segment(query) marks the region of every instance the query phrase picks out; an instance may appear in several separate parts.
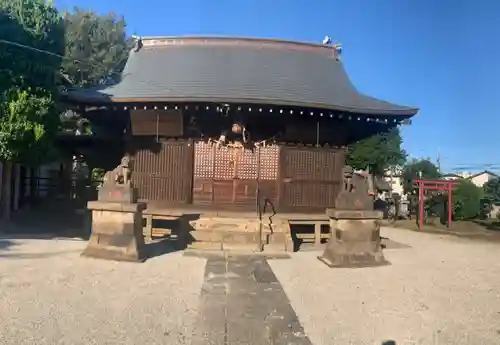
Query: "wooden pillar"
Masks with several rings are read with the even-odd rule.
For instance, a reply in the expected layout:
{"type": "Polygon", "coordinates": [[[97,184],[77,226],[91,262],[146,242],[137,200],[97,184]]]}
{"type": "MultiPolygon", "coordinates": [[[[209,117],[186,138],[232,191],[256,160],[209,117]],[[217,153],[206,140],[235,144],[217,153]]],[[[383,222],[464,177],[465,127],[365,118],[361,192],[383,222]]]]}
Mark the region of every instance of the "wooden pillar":
{"type": "Polygon", "coordinates": [[[448,228],[451,228],[452,224],[452,211],[453,207],[452,200],[452,184],[450,183],[447,184],[448,196],[448,228]]]}
{"type": "Polygon", "coordinates": [[[149,243],[152,241],[152,237],[153,227],[152,228],[153,222],[153,215],[147,214],[149,215],[145,215],[145,232],[146,242],[149,243]]]}
{"type": "Polygon", "coordinates": [[[314,225],[315,241],[315,246],[320,246],[321,244],[321,224],[320,222],[316,222],[314,225]]]}
{"type": "Polygon", "coordinates": [[[418,182],[419,196],[419,228],[421,231],[423,226],[424,210],[424,185],[422,181],[418,182]]]}
{"type": "MultiPolygon", "coordinates": [[[[2,201],[4,196],[3,193],[3,180],[4,182],[3,175],[3,164],[4,163],[0,162],[0,205],[2,205],[2,201]]],[[[1,215],[1,211],[0,213],[1,215]]]]}
{"type": "Polygon", "coordinates": [[[13,193],[13,208],[14,212],[19,210],[21,195],[20,196],[21,187],[20,189],[21,180],[20,165],[18,164],[14,164],[13,167],[14,188],[13,193]]]}

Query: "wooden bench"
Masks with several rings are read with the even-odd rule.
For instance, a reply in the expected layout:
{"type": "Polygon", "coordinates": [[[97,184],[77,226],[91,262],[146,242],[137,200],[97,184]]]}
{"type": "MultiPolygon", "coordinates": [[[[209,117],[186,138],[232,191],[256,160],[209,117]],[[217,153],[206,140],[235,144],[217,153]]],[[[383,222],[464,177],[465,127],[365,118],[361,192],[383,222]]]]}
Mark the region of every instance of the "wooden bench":
{"type": "MultiPolygon", "coordinates": [[[[296,236],[298,239],[307,240],[314,240],[315,244],[317,244],[316,238],[317,238],[316,234],[301,233],[296,235],[296,236]]],[[[320,240],[327,239],[330,237],[330,234],[325,233],[321,233],[320,238],[320,240]]],[[[320,242],[321,244],[321,241],[320,242]]]]}
{"type": "MultiPolygon", "coordinates": [[[[143,213],[143,219],[145,219],[145,223],[143,229],[143,234],[147,242],[151,242],[154,237],[163,237],[167,236],[171,239],[175,240],[178,242],[182,241],[179,237],[184,230],[181,224],[176,224],[177,232],[174,232],[173,229],[159,228],[155,228],[152,223],[157,220],[180,221],[180,215],[170,215],[157,213],[153,211],[147,211],[143,213]]],[[[182,242],[178,244],[182,247],[182,242]]]]}
{"type": "Polygon", "coordinates": [[[292,225],[314,225],[314,233],[300,233],[296,234],[297,239],[301,239],[314,240],[314,244],[317,246],[321,245],[321,240],[329,238],[330,234],[329,233],[323,234],[321,231],[321,225],[325,225],[329,226],[329,218],[315,218],[317,217],[309,219],[296,219],[292,218],[287,220],[291,228],[292,225]]]}
{"type": "Polygon", "coordinates": [[[153,220],[176,220],[180,217],[177,216],[163,215],[151,213],[147,213],[142,215],[146,222],[145,222],[143,229],[143,233],[147,240],[151,240],[153,237],[153,235],[171,235],[172,231],[171,229],[157,228],[153,227],[153,220]]]}

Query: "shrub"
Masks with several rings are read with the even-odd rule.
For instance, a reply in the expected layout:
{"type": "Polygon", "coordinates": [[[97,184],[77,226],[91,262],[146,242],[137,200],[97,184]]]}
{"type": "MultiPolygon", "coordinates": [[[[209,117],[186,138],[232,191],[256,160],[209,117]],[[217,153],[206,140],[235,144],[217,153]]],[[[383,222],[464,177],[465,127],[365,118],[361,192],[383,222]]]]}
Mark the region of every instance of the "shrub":
{"type": "Polygon", "coordinates": [[[462,180],[458,183],[457,183],[453,192],[453,200],[454,218],[458,220],[463,220],[476,218],[480,215],[481,211],[481,199],[483,195],[482,188],[478,187],[470,181],[466,180],[462,180]]]}

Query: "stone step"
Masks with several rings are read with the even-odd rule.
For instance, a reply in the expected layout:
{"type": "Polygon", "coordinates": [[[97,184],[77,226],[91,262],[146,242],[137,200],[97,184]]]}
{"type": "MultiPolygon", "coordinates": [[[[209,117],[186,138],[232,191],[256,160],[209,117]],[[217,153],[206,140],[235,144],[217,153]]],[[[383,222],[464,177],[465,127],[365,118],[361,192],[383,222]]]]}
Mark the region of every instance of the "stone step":
{"type": "Polygon", "coordinates": [[[219,222],[228,222],[239,223],[243,222],[247,223],[251,223],[253,222],[258,223],[259,221],[258,217],[256,216],[253,218],[249,218],[229,217],[218,217],[204,216],[199,217],[201,218],[191,221],[194,222],[210,221],[219,222]]]}
{"type": "Polygon", "coordinates": [[[243,244],[237,243],[239,244],[233,243],[223,243],[222,245],[222,249],[223,251],[234,252],[240,252],[251,253],[260,252],[260,250],[258,246],[258,244],[243,244]]]}
{"type": "MultiPolygon", "coordinates": [[[[201,231],[195,231],[189,232],[194,241],[187,247],[191,249],[208,250],[214,250],[256,252],[260,251],[259,248],[260,242],[259,240],[259,232],[236,232],[212,231],[205,230],[201,231]]],[[[291,251],[287,248],[291,245],[287,241],[287,234],[281,233],[277,233],[275,234],[264,234],[262,242],[264,252],[282,252],[291,251]]]]}
{"type": "Polygon", "coordinates": [[[277,255],[287,253],[287,252],[284,247],[278,246],[265,246],[263,252],[265,254],[275,254],[277,255]]]}
{"type": "Polygon", "coordinates": [[[263,231],[279,232],[287,232],[289,229],[288,222],[278,219],[274,219],[270,225],[269,217],[263,217],[262,222],[257,217],[253,218],[222,217],[221,217],[202,217],[199,219],[188,222],[193,229],[200,230],[210,230],[215,229],[223,231],[259,231],[260,224],[262,224],[263,231]],[[272,227],[272,231],[271,231],[270,227],[272,227]]]}
{"type": "Polygon", "coordinates": [[[293,244],[290,235],[285,233],[274,233],[270,234],[263,234],[264,242],[264,250],[281,251],[293,251],[293,244]]]}
{"type": "Polygon", "coordinates": [[[258,220],[250,219],[224,218],[215,218],[202,218],[198,220],[190,222],[191,227],[197,230],[214,230],[231,232],[234,231],[258,231],[260,222],[258,220]]]}
{"type": "Polygon", "coordinates": [[[206,251],[222,251],[222,244],[220,241],[219,243],[213,242],[193,242],[186,247],[189,249],[201,250],[206,251]]]}
{"type": "Polygon", "coordinates": [[[188,245],[188,249],[202,250],[209,251],[213,251],[246,252],[251,253],[255,252],[259,252],[259,247],[255,244],[245,244],[225,243],[203,242],[194,242],[188,245]]]}
{"type": "Polygon", "coordinates": [[[189,233],[192,238],[197,242],[208,242],[215,243],[213,242],[222,243],[220,242],[229,243],[259,243],[259,232],[243,232],[231,231],[209,230],[196,230],[189,233]]]}
{"type": "Polygon", "coordinates": [[[274,244],[283,243],[286,241],[287,235],[288,234],[282,233],[271,233],[267,232],[263,234],[263,238],[267,245],[268,244],[274,244]]]}
{"type": "Polygon", "coordinates": [[[283,246],[278,246],[274,245],[270,246],[265,246],[262,253],[257,246],[249,244],[239,244],[217,243],[199,242],[195,242],[187,246],[187,250],[213,251],[222,251],[244,253],[253,253],[276,254],[282,254],[287,252],[283,246]]]}

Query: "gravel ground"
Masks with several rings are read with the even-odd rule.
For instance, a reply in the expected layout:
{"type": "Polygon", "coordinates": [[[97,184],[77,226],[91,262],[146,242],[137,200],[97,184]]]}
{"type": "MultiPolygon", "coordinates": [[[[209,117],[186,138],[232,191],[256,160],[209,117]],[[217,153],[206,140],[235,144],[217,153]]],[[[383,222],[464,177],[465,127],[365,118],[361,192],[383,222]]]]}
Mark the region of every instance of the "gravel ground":
{"type": "Polygon", "coordinates": [[[182,253],[167,254],[150,260],[144,264],[112,262],[79,257],[87,243],[81,241],[61,240],[19,240],[7,241],[0,239],[0,344],[72,344],[189,344],[194,328],[206,260],[194,257],[182,257],[182,253]]]}
{"type": "Polygon", "coordinates": [[[448,236],[431,235],[390,228],[382,228],[382,236],[412,247],[394,246],[384,251],[385,256],[393,265],[383,267],[356,269],[330,269],[315,258],[320,252],[296,253],[291,260],[277,260],[269,262],[282,285],[309,337],[315,345],[348,344],[365,345],[381,344],[389,340],[386,344],[466,345],[481,345],[500,344],[500,248],[499,244],[473,242],[448,236]]]}
{"type": "MultiPolygon", "coordinates": [[[[320,252],[295,253],[291,260],[269,260],[270,264],[288,296],[307,334],[314,345],[378,344],[391,339],[398,345],[413,344],[487,345],[500,343],[500,244],[483,243],[445,236],[422,234],[405,230],[384,228],[381,234],[393,241],[384,252],[392,266],[360,269],[330,269],[315,258],[320,252]]],[[[150,260],[145,264],[120,263],[79,257],[86,244],[82,241],[60,240],[0,240],[0,344],[189,344],[194,333],[206,260],[196,257],[183,257],[181,253],[167,254],[150,260]]]]}

